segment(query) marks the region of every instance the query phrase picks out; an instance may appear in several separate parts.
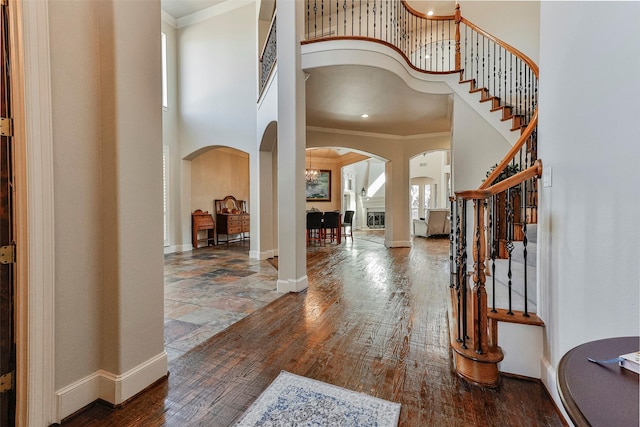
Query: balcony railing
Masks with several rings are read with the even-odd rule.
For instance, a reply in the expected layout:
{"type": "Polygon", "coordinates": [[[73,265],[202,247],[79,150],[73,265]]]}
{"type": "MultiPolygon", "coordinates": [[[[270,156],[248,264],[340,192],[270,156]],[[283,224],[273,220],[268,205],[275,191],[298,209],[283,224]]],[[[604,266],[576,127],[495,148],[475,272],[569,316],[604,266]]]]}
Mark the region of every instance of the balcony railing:
{"type": "Polygon", "coordinates": [[[276,26],[276,12],[274,12],[267,37],[259,58],[260,64],[259,70],[260,74],[259,89],[260,96],[261,96],[267,82],[275,66],[277,58],[276,26]]]}

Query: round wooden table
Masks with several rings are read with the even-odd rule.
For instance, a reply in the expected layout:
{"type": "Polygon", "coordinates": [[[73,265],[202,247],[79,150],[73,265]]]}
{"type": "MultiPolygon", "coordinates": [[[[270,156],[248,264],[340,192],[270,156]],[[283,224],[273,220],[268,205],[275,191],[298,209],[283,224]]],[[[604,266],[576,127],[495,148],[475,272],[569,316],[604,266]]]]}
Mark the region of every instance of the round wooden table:
{"type": "Polygon", "coordinates": [[[618,337],[589,342],[575,347],[563,356],[558,367],[558,390],[563,404],[569,416],[576,426],[613,426],[620,427],[629,426],[638,427],[640,404],[639,396],[640,384],[639,375],[614,363],[600,364],[591,362],[587,359],[606,360],[640,350],[640,337],[618,337]]]}

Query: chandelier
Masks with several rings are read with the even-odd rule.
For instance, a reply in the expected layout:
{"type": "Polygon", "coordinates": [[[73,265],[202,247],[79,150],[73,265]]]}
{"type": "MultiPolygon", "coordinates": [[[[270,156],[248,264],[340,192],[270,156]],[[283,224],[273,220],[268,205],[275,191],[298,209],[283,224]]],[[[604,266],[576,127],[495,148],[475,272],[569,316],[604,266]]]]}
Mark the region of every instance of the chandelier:
{"type": "Polygon", "coordinates": [[[318,184],[319,170],[311,168],[311,150],[309,150],[309,168],[305,170],[305,179],[307,184],[318,184]]]}

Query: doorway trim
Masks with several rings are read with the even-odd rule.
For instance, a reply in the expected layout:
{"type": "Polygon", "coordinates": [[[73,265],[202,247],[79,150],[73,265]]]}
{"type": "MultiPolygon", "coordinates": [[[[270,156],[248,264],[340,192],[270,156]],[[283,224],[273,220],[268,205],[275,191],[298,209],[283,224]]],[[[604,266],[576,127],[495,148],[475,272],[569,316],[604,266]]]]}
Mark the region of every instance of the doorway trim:
{"type": "Polygon", "coordinates": [[[16,278],[17,282],[16,297],[17,387],[16,424],[28,426],[49,425],[55,421],[54,326],[55,315],[54,220],[53,173],[53,134],[52,127],[49,34],[47,2],[41,1],[18,0],[10,3],[10,29],[13,87],[16,188],[15,192],[17,252],[16,278]]]}

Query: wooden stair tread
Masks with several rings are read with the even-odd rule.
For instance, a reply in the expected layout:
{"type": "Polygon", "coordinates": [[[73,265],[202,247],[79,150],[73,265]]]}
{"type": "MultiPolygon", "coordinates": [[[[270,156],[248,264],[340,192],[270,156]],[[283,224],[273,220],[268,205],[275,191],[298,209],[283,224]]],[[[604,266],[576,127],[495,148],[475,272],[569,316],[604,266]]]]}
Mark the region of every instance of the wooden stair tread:
{"type": "Polygon", "coordinates": [[[488,314],[488,318],[498,321],[520,324],[536,326],[545,326],[544,321],[538,317],[536,313],[529,313],[529,317],[523,316],[523,311],[511,310],[515,314],[509,315],[507,309],[503,309],[497,308],[496,313],[489,311],[488,314]]]}

